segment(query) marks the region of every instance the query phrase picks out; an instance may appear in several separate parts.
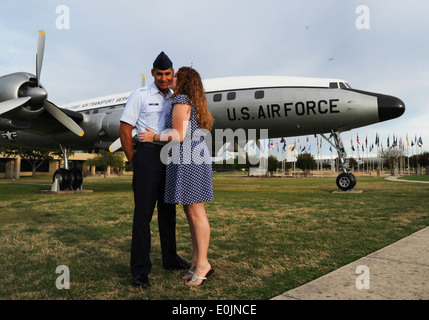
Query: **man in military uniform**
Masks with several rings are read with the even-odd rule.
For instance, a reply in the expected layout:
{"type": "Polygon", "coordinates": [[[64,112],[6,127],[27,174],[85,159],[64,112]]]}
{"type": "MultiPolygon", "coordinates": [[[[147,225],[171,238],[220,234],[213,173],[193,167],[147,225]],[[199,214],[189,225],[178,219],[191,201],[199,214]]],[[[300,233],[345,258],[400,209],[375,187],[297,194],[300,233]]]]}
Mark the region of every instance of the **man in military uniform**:
{"type": "Polygon", "coordinates": [[[155,206],[157,203],[158,215],[158,221],[161,243],[163,268],[170,270],[185,270],[190,268],[190,264],[179,257],[176,252],[176,205],[164,203],[165,177],[165,165],[161,162],[160,154],[163,143],[138,143],[137,150],[134,154],[132,131],[135,127],[137,132],[146,131],[145,127],[150,128],[156,133],[161,133],[165,128],[165,120],[171,109],[172,91],[169,87],[174,75],[173,64],[165,53],[161,52],[155,60],[153,64],[152,74],[154,81],[151,85],[138,89],[131,94],[124,109],[121,119],[120,136],[123,150],[134,172],[132,185],[133,185],[135,209],[133,223],[130,268],[134,284],[145,288],[150,285],[148,275],[151,270],[150,249],[151,245],[150,224],[155,206]]]}

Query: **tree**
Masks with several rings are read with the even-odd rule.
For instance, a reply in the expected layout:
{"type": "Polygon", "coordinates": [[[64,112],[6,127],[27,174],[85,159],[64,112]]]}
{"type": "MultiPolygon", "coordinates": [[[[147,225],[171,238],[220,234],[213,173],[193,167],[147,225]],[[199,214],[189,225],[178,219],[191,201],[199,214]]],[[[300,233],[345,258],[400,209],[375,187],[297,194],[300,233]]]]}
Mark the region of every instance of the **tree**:
{"type": "Polygon", "coordinates": [[[419,165],[426,168],[426,174],[429,174],[429,169],[428,171],[429,163],[429,152],[424,152],[418,156],[418,161],[419,165]]]}
{"type": "Polygon", "coordinates": [[[277,158],[275,156],[271,155],[268,158],[268,171],[272,173],[272,172],[276,171],[276,170],[279,166],[279,162],[277,158]]]}
{"type": "Polygon", "coordinates": [[[317,165],[315,160],[313,156],[309,153],[305,152],[307,153],[302,153],[298,155],[296,165],[298,168],[304,171],[304,175],[306,176],[309,171],[316,168],[317,165]]]}
{"type": "Polygon", "coordinates": [[[8,157],[15,157],[20,156],[24,160],[30,163],[32,167],[32,178],[35,178],[36,172],[39,167],[46,161],[53,159],[50,155],[50,151],[34,149],[26,148],[19,146],[6,144],[2,144],[1,151],[8,157]]]}
{"type": "Polygon", "coordinates": [[[395,169],[400,160],[403,155],[403,151],[399,148],[390,148],[386,150],[385,150],[381,153],[381,157],[388,166],[388,167],[390,171],[391,175],[395,175],[395,169]]]}
{"type": "Polygon", "coordinates": [[[356,160],[352,157],[349,159],[349,165],[350,169],[354,169],[358,164],[356,160]]]}
{"type": "Polygon", "coordinates": [[[121,170],[125,167],[124,164],[124,156],[122,152],[114,152],[114,153],[103,150],[99,150],[99,152],[96,157],[86,160],[85,162],[87,165],[94,166],[101,168],[104,172],[104,176],[106,179],[107,172],[107,168],[109,167],[113,167],[118,168],[121,170]]]}

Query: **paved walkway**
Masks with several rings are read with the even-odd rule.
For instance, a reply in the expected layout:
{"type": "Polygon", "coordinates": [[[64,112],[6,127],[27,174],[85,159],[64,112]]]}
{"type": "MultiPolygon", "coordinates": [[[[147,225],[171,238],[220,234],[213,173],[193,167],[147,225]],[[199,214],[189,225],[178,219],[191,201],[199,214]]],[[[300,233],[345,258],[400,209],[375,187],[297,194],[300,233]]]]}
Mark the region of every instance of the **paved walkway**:
{"type": "MultiPolygon", "coordinates": [[[[273,300],[376,300],[429,300],[429,226],[411,235],[347,265],[306,284],[277,296],[273,300]]],[[[398,176],[390,176],[385,179],[399,182],[422,183],[429,183],[425,181],[397,180],[398,176]]]]}
{"type": "Polygon", "coordinates": [[[429,226],[411,235],[362,258],[308,283],[277,296],[272,300],[402,300],[429,300],[429,226]]]}
{"type": "Polygon", "coordinates": [[[397,179],[402,176],[389,176],[385,178],[387,180],[399,182],[417,183],[429,183],[429,181],[410,180],[402,179],[397,179]]]}

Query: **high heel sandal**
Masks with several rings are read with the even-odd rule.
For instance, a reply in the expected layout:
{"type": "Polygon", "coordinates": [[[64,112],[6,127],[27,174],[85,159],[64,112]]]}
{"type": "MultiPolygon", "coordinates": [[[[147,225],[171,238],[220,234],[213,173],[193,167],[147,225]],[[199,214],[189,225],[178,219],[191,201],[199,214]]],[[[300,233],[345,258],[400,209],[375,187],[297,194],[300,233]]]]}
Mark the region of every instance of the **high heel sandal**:
{"type": "Polygon", "coordinates": [[[195,272],[196,266],[194,266],[194,267],[188,270],[187,275],[186,273],[183,277],[182,275],[182,280],[183,280],[187,281],[192,279],[193,275],[195,275],[194,270],[195,272]]]}
{"type": "Polygon", "coordinates": [[[210,269],[205,276],[206,277],[200,277],[193,273],[191,280],[186,283],[190,283],[195,282],[198,280],[204,280],[198,285],[190,285],[193,286],[200,286],[204,284],[214,273],[214,269],[210,269]]]}

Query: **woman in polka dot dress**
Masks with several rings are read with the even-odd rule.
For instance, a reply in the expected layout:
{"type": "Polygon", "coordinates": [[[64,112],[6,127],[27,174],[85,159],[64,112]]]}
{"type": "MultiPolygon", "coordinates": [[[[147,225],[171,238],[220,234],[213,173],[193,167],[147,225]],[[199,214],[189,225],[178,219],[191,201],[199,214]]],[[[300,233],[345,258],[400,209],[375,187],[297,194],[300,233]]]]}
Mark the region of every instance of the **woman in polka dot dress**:
{"type": "Polygon", "coordinates": [[[193,255],[191,269],[182,279],[187,280],[186,284],[190,286],[197,286],[202,284],[212,275],[214,271],[208,261],[207,255],[210,236],[210,228],[204,205],[205,202],[213,200],[212,173],[210,154],[204,139],[205,134],[212,129],[213,119],[208,109],[203,85],[199,74],[194,68],[182,67],[178,71],[170,87],[175,91],[171,113],[167,120],[167,127],[172,128],[168,133],[156,134],[147,128],[148,132],[141,132],[140,137],[144,142],[159,141],[170,141],[163,149],[162,153],[166,158],[166,180],[165,203],[182,203],[190,227],[193,246],[193,255]]]}

